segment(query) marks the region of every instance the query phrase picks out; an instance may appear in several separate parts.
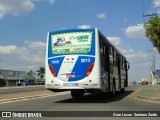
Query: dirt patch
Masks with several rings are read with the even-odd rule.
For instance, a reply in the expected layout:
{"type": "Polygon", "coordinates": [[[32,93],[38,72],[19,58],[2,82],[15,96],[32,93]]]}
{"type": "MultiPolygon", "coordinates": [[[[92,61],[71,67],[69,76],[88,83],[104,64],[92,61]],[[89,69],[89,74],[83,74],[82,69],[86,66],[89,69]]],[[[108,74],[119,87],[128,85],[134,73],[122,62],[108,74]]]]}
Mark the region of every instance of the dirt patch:
{"type": "Polygon", "coordinates": [[[156,88],[156,92],[160,95],[160,88],[156,88]]]}
{"type": "Polygon", "coordinates": [[[54,93],[48,90],[43,90],[41,91],[36,91],[30,92],[16,93],[12,94],[2,95],[0,96],[0,100],[9,99],[11,99],[23,97],[30,97],[35,96],[49,94],[50,94],[54,93]]]}

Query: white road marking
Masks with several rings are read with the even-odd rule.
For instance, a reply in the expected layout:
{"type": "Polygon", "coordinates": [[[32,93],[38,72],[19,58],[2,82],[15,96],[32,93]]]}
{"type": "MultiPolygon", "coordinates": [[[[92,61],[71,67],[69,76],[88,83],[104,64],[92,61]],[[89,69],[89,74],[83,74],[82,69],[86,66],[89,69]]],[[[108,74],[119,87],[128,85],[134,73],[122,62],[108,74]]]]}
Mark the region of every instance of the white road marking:
{"type": "Polygon", "coordinates": [[[18,89],[27,88],[35,88],[33,87],[37,88],[35,87],[40,87],[44,86],[44,90],[45,89],[45,85],[32,85],[30,86],[20,86],[8,87],[4,87],[0,88],[1,89],[15,89],[20,88],[18,89]]]}
{"type": "Polygon", "coordinates": [[[48,94],[36,96],[28,96],[24,97],[14,98],[10,99],[0,100],[0,104],[4,104],[9,103],[22,101],[31,100],[41,98],[50,97],[62,95],[69,94],[69,92],[61,92],[63,93],[58,93],[48,94]]]}

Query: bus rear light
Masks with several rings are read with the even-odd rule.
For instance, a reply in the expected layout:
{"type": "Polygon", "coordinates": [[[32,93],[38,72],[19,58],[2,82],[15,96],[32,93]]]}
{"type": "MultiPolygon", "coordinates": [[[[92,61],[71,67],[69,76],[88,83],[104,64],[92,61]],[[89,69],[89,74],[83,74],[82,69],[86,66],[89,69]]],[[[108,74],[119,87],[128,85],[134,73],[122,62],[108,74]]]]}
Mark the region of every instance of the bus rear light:
{"type": "Polygon", "coordinates": [[[92,71],[93,67],[94,67],[94,63],[92,63],[88,68],[86,75],[87,76],[89,76],[92,71]]]}
{"type": "Polygon", "coordinates": [[[49,68],[53,76],[56,77],[56,72],[53,66],[49,64],[49,68]]]}

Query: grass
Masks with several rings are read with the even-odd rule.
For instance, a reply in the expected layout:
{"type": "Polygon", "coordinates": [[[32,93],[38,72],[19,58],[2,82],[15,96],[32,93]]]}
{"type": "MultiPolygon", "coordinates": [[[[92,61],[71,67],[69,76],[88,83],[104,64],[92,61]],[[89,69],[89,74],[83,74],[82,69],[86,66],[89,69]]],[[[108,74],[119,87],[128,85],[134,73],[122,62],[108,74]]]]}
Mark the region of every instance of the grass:
{"type": "Polygon", "coordinates": [[[149,85],[147,85],[143,87],[137,95],[137,97],[145,100],[154,101],[154,102],[157,101],[159,102],[160,100],[160,85],[154,85],[156,86],[149,85]]]}

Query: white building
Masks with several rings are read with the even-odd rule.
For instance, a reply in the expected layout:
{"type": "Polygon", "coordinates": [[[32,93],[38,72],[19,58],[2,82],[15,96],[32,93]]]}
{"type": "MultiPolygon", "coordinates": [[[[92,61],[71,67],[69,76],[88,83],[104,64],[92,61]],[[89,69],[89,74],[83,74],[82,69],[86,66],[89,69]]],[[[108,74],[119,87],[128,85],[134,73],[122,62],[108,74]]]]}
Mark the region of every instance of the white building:
{"type": "Polygon", "coordinates": [[[19,81],[21,80],[25,80],[26,73],[23,71],[18,71],[8,70],[4,70],[0,69],[0,78],[5,80],[7,86],[16,86],[19,81]]]}

